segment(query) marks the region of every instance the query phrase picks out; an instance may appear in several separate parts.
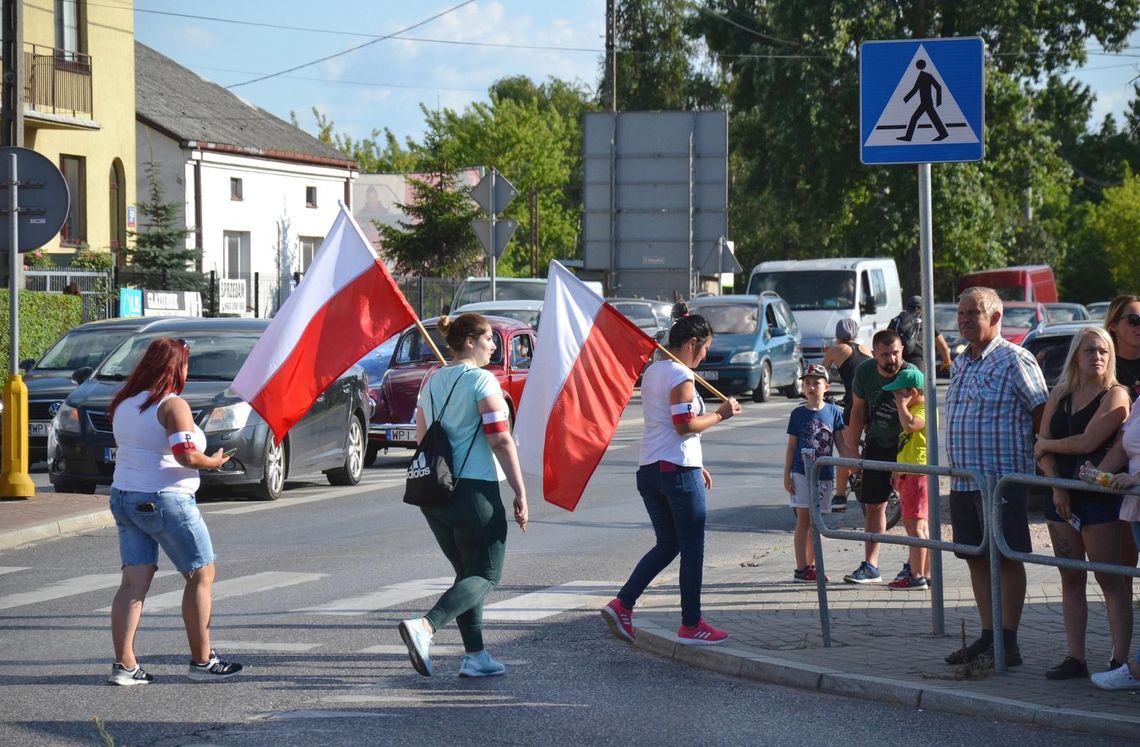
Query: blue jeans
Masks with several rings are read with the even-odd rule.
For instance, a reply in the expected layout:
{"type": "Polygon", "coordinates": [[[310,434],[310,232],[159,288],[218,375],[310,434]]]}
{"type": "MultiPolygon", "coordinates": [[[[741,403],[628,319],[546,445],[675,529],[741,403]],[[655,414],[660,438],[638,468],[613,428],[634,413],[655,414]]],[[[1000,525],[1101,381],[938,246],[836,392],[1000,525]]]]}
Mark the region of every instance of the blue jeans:
{"type": "Polygon", "coordinates": [[[149,565],[157,567],[158,547],[161,546],[178,572],[189,573],[215,561],[215,557],[210,536],[196,503],[194,495],[170,491],[150,492],[126,491],[111,487],[110,508],[118,528],[121,565],[149,565]]]}
{"type": "Polygon", "coordinates": [[[701,620],[701,594],[706,513],[706,495],[701,468],[678,468],[674,471],[662,472],[659,462],[639,467],[636,482],[656,535],[656,544],[640,560],[617,596],[625,606],[631,608],[655,577],[680,554],[680,590],[683,624],[692,628],[701,620]]]}

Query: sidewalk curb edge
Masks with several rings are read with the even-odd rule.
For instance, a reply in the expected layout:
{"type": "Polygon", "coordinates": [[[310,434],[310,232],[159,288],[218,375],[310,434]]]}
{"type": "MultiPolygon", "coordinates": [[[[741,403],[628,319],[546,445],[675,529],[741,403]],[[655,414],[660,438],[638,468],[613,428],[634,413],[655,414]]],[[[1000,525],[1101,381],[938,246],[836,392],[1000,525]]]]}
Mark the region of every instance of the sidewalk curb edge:
{"type": "Polygon", "coordinates": [[[83,514],[69,516],[61,519],[27,527],[6,531],[0,531],[0,550],[7,550],[43,540],[66,536],[87,530],[100,528],[114,524],[114,518],[108,508],[83,514]]]}

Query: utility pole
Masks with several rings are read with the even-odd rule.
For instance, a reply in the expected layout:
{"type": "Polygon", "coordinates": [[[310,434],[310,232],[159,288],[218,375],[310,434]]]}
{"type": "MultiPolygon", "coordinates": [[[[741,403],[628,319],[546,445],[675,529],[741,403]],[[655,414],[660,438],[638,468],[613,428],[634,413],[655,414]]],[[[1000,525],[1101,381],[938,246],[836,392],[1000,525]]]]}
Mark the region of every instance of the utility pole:
{"type": "Polygon", "coordinates": [[[610,102],[610,112],[617,112],[617,95],[616,30],[615,0],[607,0],[606,5],[606,78],[609,84],[610,102]]]}
{"type": "Polygon", "coordinates": [[[2,77],[2,119],[3,123],[2,146],[23,147],[23,111],[21,99],[22,87],[21,69],[23,64],[22,49],[22,0],[9,0],[3,2],[2,29],[3,38],[2,53],[3,60],[2,77]]]}
{"type": "Polygon", "coordinates": [[[538,207],[538,187],[532,187],[530,193],[530,204],[529,208],[530,216],[530,235],[531,257],[531,277],[540,277],[539,272],[539,251],[538,230],[539,226],[538,207]]]}

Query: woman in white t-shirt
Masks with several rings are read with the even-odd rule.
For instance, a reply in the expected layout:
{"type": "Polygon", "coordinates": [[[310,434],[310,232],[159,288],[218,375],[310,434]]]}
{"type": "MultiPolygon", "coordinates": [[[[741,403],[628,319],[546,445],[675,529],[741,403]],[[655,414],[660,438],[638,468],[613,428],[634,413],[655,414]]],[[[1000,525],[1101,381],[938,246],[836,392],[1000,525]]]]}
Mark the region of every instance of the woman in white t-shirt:
{"type": "Polygon", "coordinates": [[[416,672],[431,677],[433,670],[429,651],[433,634],[446,623],[456,619],[466,652],[458,675],[464,678],[502,675],[507,669],[484,649],[482,630],[483,599],[500,580],[505,552],[507,525],[498,483],[505,477],[515,494],[513,509],[515,523],[525,532],[528,518],[528,508],[520,466],[509,428],[509,412],[496,376],[484,369],[496,349],[491,324],[479,314],[465,313],[453,319],[443,315],[437,324],[453,354],[453,362],[435,371],[421,387],[416,413],[417,441],[422,441],[429,425],[438,417],[450,443],[457,482],[449,503],[421,509],[440,547],[456,571],[456,580],[425,616],[402,621],[398,628],[416,672]]]}
{"type": "Polygon", "coordinates": [[[108,683],[123,686],[149,684],[154,678],[142,669],[135,658],[134,641],[145,599],[157,567],[159,545],[186,580],[182,601],[182,616],[190,648],[189,679],[199,681],[223,680],[237,675],[243,668],[239,663],[220,660],[209,642],[215,557],[210,536],[196,503],[195,493],[199,485],[198,469],[217,469],[228,460],[221,449],[207,456],[205,435],[195,423],[189,406],[180,396],[187,380],[189,353],[187,342],[164,337],[154,339],[109,407],[117,452],[109,505],[118,529],[122,580],[112,606],[112,634],[116,657],[108,683]]]}
{"type": "Polygon", "coordinates": [[[683,302],[674,307],[675,322],[669,332],[668,349],[681,363],[668,359],[653,363],[644,373],[641,388],[644,428],[636,482],[656,534],[656,545],[644,555],[615,599],[600,611],[612,632],[622,640],[633,641],[637,635],[631,621],[634,604],[654,578],[680,554],[680,586],[682,618],[677,638],[686,643],[708,645],[722,642],[728,634],[709,625],[701,616],[701,598],[706,510],[706,490],[712,486],[711,477],[703,465],[700,434],[720,422],[740,413],[740,404],[732,397],[722,403],[715,412],[707,412],[702,398],[697,394],[692,370],[703,361],[712,340],[712,328],[704,317],[689,314],[683,302]]]}

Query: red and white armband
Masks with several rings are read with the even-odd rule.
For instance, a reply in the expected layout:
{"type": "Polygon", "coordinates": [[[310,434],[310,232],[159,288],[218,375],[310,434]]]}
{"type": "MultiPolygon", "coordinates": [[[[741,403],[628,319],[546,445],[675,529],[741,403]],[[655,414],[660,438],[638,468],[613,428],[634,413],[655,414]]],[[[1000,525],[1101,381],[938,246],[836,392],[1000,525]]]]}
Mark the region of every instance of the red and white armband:
{"type": "Polygon", "coordinates": [[[197,448],[194,442],[194,433],[184,431],[177,432],[169,436],[169,444],[173,455],[183,454],[188,452],[197,451],[197,448]]]}
{"type": "Polygon", "coordinates": [[[687,423],[693,420],[695,417],[691,403],[682,403],[680,404],[671,404],[670,409],[673,424],[678,425],[687,423]]]}
{"type": "Polygon", "coordinates": [[[507,410],[502,410],[498,411],[485,413],[482,416],[482,427],[485,434],[491,434],[505,432],[509,430],[509,414],[507,410]]]}

